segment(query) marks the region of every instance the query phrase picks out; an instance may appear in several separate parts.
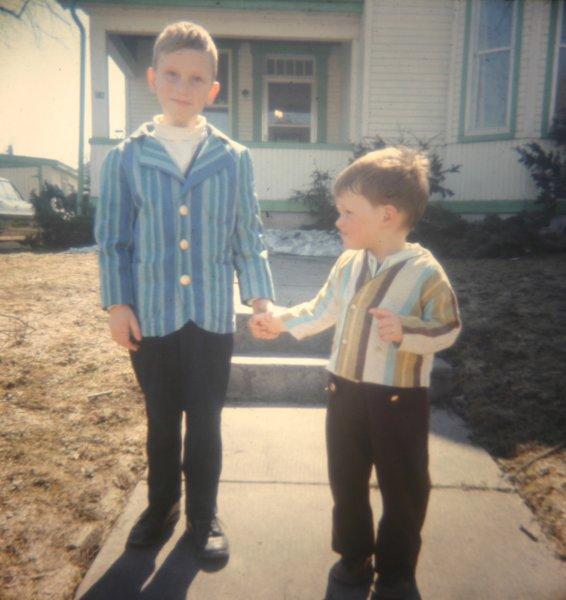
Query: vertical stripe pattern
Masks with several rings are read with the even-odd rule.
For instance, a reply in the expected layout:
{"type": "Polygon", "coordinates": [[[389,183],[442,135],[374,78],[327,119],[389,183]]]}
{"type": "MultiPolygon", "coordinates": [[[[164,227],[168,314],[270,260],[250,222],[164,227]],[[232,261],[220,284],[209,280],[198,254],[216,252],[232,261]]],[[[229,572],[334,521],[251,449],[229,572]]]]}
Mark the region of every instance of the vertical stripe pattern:
{"type": "Polygon", "coordinates": [[[160,142],[149,134],[152,124],[146,124],[107,155],[102,168],[100,197],[98,202],[95,231],[99,252],[102,305],[130,304],[138,315],[143,336],[163,336],[179,329],[190,320],[202,328],[217,333],[228,333],[234,331],[233,290],[234,271],[237,272],[242,301],[258,298],[274,298],[273,283],[267,260],[267,251],[262,239],[262,224],[253,185],[253,168],[249,151],[210,126],[208,134],[184,176],[160,142]],[[180,214],[181,205],[188,207],[188,215],[180,214]],[[188,249],[180,248],[181,241],[188,242],[188,249]]]}
{"type": "Polygon", "coordinates": [[[336,262],[325,285],[312,301],[280,311],[280,315],[289,331],[297,338],[315,334],[335,324],[336,332],[328,369],[335,374],[350,380],[402,387],[428,387],[435,353],[453,344],[461,329],[456,297],[442,268],[429,251],[416,244],[407,244],[405,249],[386,258],[374,277],[369,277],[367,255],[365,251],[347,251],[336,262]],[[386,343],[379,339],[377,322],[368,312],[371,307],[385,307],[399,316],[403,327],[403,339],[401,343],[386,343]]]}

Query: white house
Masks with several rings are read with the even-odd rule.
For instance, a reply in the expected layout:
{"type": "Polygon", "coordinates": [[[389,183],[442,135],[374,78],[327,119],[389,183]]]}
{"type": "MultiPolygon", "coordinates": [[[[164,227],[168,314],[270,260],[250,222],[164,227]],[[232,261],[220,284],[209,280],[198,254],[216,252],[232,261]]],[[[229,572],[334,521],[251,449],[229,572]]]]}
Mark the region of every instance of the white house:
{"type": "Polygon", "coordinates": [[[207,111],[208,119],[252,150],[256,172],[256,185],[266,224],[290,225],[306,220],[298,205],[288,202],[293,190],[306,187],[314,167],[335,172],[348,163],[352,144],[375,133],[394,141],[402,130],[422,139],[433,138],[447,164],[462,164],[461,173],[449,176],[447,184],[456,194],[447,204],[460,213],[513,213],[531,203],[537,192],[525,167],[518,162],[517,146],[532,140],[545,141],[554,115],[566,107],[566,13],[564,0],[167,0],[157,3],[144,0],[91,0],[78,3],[90,18],[93,131],[91,154],[92,193],[95,198],[99,188],[99,169],[104,156],[117,141],[109,136],[108,56],[112,57],[126,75],[126,134],[160,110],[145,84],[145,71],[150,62],[153,40],[166,23],[189,19],[209,29],[220,49],[219,79],[223,89],[214,107],[207,111]]]}

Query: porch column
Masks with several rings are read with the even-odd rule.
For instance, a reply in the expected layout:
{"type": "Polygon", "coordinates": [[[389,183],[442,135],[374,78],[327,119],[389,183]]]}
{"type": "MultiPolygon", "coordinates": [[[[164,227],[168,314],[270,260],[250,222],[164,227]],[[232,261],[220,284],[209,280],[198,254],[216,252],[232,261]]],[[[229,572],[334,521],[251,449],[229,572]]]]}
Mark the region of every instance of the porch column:
{"type": "Polygon", "coordinates": [[[109,138],[109,97],[107,37],[106,31],[102,28],[97,26],[96,19],[91,18],[90,23],[90,56],[91,74],[92,106],[92,137],[97,138],[109,138]]]}

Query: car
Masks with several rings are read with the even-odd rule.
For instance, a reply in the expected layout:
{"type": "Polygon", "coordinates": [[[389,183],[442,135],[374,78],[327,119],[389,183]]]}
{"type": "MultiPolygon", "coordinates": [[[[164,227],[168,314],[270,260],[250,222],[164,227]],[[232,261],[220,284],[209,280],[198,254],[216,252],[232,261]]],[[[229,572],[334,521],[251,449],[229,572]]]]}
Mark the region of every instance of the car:
{"type": "Polygon", "coordinates": [[[38,231],[34,218],[35,214],[34,208],[32,204],[24,199],[15,186],[6,178],[0,177],[0,242],[16,242],[31,241],[37,235],[38,231]]]}
{"type": "Polygon", "coordinates": [[[29,202],[25,201],[17,189],[8,179],[0,177],[0,217],[34,217],[34,210],[32,204],[29,202]]]}

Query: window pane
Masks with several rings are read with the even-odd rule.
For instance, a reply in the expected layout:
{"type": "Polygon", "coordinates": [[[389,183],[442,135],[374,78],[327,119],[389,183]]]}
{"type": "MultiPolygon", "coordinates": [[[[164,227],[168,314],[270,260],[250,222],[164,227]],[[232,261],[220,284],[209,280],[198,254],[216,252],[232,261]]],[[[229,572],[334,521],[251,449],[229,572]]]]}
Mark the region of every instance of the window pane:
{"type": "Polygon", "coordinates": [[[267,74],[274,74],[275,72],[275,61],[272,59],[268,59],[267,62],[267,74]]]}
{"type": "Polygon", "coordinates": [[[560,39],[561,43],[566,44],[566,7],[564,1],[562,4],[562,11],[561,30],[560,39]]]}
{"type": "Polygon", "coordinates": [[[295,69],[296,75],[300,76],[304,75],[304,61],[297,60],[296,62],[295,60],[295,69]]]}
{"type": "Polygon", "coordinates": [[[311,123],[311,85],[307,83],[295,83],[289,82],[273,83],[268,83],[268,125],[298,125],[310,127],[311,123]]]}
{"type": "Polygon", "coordinates": [[[284,74],[284,69],[285,61],[281,59],[276,61],[277,68],[276,69],[276,73],[281,75],[284,74]]]}
{"type": "Polygon", "coordinates": [[[216,104],[228,104],[229,94],[229,59],[228,53],[222,51],[219,55],[218,70],[217,79],[221,85],[219,93],[215,101],[216,104]]]}
{"type": "Polygon", "coordinates": [[[479,57],[479,61],[476,85],[473,88],[477,90],[476,113],[472,121],[472,127],[476,129],[485,129],[503,127],[507,126],[507,112],[509,81],[510,51],[502,51],[488,54],[479,57]]]}
{"type": "Polygon", "coordinates": [[[515,1],[505,0],[483,0],[481,4],[478,47],[479,50],[484,50],[492,48],[509,47],[511,44],[512,24],[512,20],[515,1]]]}
{"type": "Polygon", "coordinates": [[[208,122],[219,129],[223,132],[230,134],[230,130],[229,115],[228,109],[224,108],[207,107],[203,112],[204,116],[207,118],[208,122]]]}
{"type": "Polygon", "coordinates": [[[313,72],[313,64],[311,60],[305,62],[305,75],[310,76],[312,76],[313,72]]]}
{"type": "Polygon", "coordinates": [[[308,128],[294,127],[279,127],[275,126],[273,127],[269,127],[268,134],[268,141],[286,141],[303,142],[307,143],[310,142],[310,131],[308,128]]]}
{"type": "Polygon", "coordinates": [[[556,88],[555,113],[555,117],[563,119],[566,117],[566,48],[560,48],[559,53],[556,88]]]}

